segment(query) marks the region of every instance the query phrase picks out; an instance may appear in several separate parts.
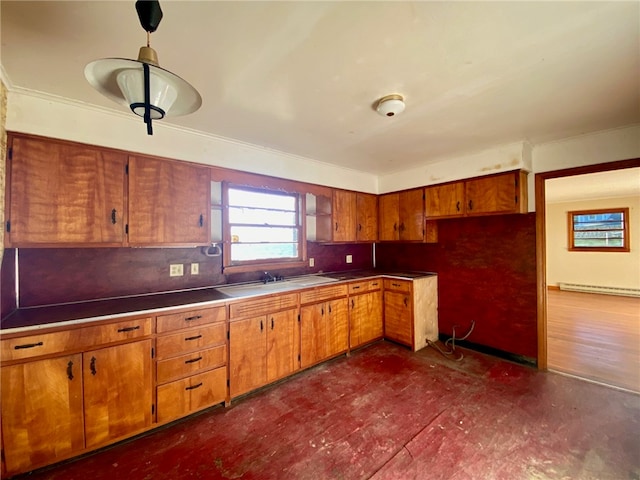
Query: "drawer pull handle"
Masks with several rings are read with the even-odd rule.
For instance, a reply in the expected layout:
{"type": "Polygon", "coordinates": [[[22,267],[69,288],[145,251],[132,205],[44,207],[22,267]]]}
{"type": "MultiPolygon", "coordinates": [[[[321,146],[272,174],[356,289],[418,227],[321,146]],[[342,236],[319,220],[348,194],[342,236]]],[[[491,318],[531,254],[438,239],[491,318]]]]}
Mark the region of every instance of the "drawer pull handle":
{"type": "Polygon", "coordinates": [[[117,213],[116,209],[112,209],[111,216],[111,220],[113,225],[115,225],[117,222],[117,213]]]}
{"type": "Polygon", "coordinates": [[[459,213],[460,209],[460,201],[457,201],[456,205],[456,209],[459,213]]]}
{"type": "Polygon", "coordinates": [[[40,342],[36,343],[20,345],[16,345],[14,348],[15,350],[32,348],[40,346],[43,346],[43,342],[40,342]]]}
{"type": "Polygon", "coordinates": [[[126,327],[118,329],[117,332],[120,333],[128,332],[137,330],[141,329],[140,328],[139,324],[138,326],[130,327],[126,327]]]}
{"type": "Polygon", "coordinates": [[[97,360],[96,357],[92,357],[90,361],[90,370],[91,374],[95,376],[97,374],[96,363],[97,360]]]}
{"type": "Polygon", "coordinates": [[[408,306],[408,302],[406,296],[404,299],[404,304],[406,308],[408,306]]]}
{"type": "Polygon", "coordinates": [[[378,286],[379,285],[378,282],[376,282],[371,285],[373,286],[378,286]]]}
{"type": "Polygon", "coordinates": [[[471,200],[469,200],[468,204],[469,210],[473,210],[473,201],[471,200]]]}
{"type": "Polygon", "coordinates": [[[69,361],[67,367],[67,375],[69,380],[73,380],[74,376],[73,375],[73,362],[71,361],[69,361]]]}
{"type": "Polygon", "coordinates": [[[184,389],[187,391],[199,388],[200,387],[204,384],[202,382],[195,385],[187,387],[184,389]]]}
{"type": "Polygon", "coordinates": [[[271,318],[271,330],[274,330],[274,320],[275,319],[271,318]]]}
{"type": "Polygon", "coordinates": [[[185,341],[189,341],[196,340],[202,338],[202,334],[190,337],[186,337],[185,340],[185,341]]]}
{"type": "Polygon", "coordinates": [[[201,360],[202,360],[203,357],[198,357],[193,359],[187,360],[183,363],[188,364],[189,364],[197,362],[201,360]]]}
{"type": "Polygon", "coordinates": [[[262,319],[260,322],[260,331],[262,332],[264,328],[264,324],[262,319]]]}
{"type": "Polygon", "coordinates": [[[351,308],[354,309],[354,301],[355,300],[351,299],[351,308]]]}
{"type": "Polygon", "coordinates": [[[335,230],[337,233],[338,229],[338,222],[335,222],[335,230]]]}
{"type": "Polygon", "coordinates": [[[392,286],[396,287],[400,287],[402,285],[397,283],[392,283],[392,286]]]}
{"type": "Polygon", "coordinates": [[[187,321],[190,321],[197,320],[202,318],[202,315],[194,315],[196,316],[187,317],[183,320],[187,321]]]}
{"type": "Polygon", "coordinates": [[[353,289],[354,290],[362,288],[359,286],[354,286],[353,289]]]}
{"type": "Polygon", "coordinates": [[[200,214],[199,219],[199,223],[198,221],[199,227],[203,227],[204,225],[204,219],[203,214],[200,214]]]}

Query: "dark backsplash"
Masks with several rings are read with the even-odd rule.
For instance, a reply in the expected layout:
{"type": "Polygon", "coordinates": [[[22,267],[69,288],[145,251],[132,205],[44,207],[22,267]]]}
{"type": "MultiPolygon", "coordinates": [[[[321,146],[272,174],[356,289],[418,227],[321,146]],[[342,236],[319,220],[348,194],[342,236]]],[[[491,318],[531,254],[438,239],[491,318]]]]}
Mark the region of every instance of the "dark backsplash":
{"type": "MultiPolygon", "coordinates": [[[[179,290],[261,279],[262,272],[227,275],[222,274],[222,257],[206,257],[199,248],[53,248],[49,249],[18,249],[19,274],[18,303],[21,307],[36,306],[179,290]],[[199,263],[199,275],[190,275],[186,266],[185,275],[178,277],[169,277],[169,266],[173,263],[199,263]]],[[[272,270],[271,274],[289,276],[311,273],[372,268],[372,245],[327,245],[308,243],[308,256],[316,259],[314,268],[272,270]],[[350,253],[353,258],[353,264],[345,264],[345,258],[350,253]]],[[[1,284],[2,317],[14,310],[16,303],[14,261],[15,249],[7,249],[3,260],[1,284]]]]}

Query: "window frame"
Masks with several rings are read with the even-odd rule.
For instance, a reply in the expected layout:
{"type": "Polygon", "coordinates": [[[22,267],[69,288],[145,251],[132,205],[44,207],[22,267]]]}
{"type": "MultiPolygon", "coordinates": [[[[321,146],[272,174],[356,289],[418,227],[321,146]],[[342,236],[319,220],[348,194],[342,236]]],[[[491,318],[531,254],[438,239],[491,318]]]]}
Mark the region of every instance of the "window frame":
{"type": "Polygon", "coordinates": [[[629,217],[629,207],[618,207],[616,208],[595,209],[572,211],[567,211],[568,233],[568,250],[576,252],[630,252],[629,217]],[[621,213],[623,217],[623,247],[608,247],[596,246],[592,247],[582,246],[576,246],[575,243],[574,217],[580,215],[595,215],[605,213],[621,213]]]}
{"type": "Polygon", "coordinates": [[[230,273],[253,272],[263,270],[297,268],[306,266],[306,238],[305,205],[305,196],[297,192],[292,192],[263,187],[222,182],[223,208],[223,260],[223,273],[230,273]],[[237,224],[230,223],[229,216],[230,208],[229,189],[237,189],[273,195],[291,196],[296,198],[296,211],[298,235],[298,258],[272,258],[251,260],[232,261],[231,256],[232,240],[231,227],[237,224]]]}

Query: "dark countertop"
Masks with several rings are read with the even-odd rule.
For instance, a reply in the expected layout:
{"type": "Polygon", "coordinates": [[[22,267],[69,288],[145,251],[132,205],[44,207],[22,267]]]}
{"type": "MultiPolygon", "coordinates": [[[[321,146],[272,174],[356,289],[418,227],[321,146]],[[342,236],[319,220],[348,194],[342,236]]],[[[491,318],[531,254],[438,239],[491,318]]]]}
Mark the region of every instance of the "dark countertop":
{"type": "MultiPolygon", "coordinates": [[[[4,334],[19,333],[45,328],[61,326],[93,321],[116,319],[120,317],[135,315],[155,314],[168,309],[209,306],[230,301],[242,300],[242,298],[232,298],[218,291],[216,287],[221,287],[225,285],[185,291],[151,294],[66,304],[22,308],[13,312],[0,322],[0,333],[4,334]]],[[[371,270],[322,273],[317,275],[335,278],[341,281],[351,281],[382,276],[410,279],[436,275],[431,272],[387,272],[371,270]]]]}

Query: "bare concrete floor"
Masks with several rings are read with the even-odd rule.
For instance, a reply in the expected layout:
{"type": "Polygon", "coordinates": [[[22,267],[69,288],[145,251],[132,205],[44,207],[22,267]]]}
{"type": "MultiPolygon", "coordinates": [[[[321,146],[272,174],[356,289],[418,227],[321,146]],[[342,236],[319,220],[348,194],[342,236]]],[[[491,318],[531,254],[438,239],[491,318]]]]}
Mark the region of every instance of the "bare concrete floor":
{"type": "Polygon", "coordinates": [[[197,479],[403,479],[474,479],[537,480],[554,479],[605,480],[640,479],[640,396],[556,374],[546,373],[465,349],[463,362],[453,363],[430,348],[416,353],[387,342],[381,342],[311,369],[285,381],[233,402],[231,408],[218,407],[147,435],[75,461],[32,473],[27,477],[34,480],[197,479]]]}

